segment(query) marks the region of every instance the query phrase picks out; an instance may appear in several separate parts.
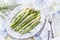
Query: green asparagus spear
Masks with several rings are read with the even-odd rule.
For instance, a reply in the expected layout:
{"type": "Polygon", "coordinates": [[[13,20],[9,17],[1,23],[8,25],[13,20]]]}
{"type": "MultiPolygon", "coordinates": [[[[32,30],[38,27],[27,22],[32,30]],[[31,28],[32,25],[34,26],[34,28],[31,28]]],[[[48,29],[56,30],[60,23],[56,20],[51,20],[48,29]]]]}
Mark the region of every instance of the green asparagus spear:
{"type": "Polygon", "coordinates": [[[22,30],[23,31],[19,33],[24,34],[28,32],[38,25],[40,22],[40,16],[38,14],[38,16],[35,22],[33,22],[30,26],[29,25],[26,29],[22,30]]]}
{"type": "Polygon", "coordinates": [[[13,17],[15,18],[11,21],[15,23],[16,22],[25,14],[28,9],[29,8],[25,8],[25,9],[20,12],[20,13],[13,17]]]}
{"type": "Polygon", "coordinates": [[[12,21],[11,26],[13,29],[14,27],[14,26],[17,22],[20,18],[21,20],[21,18],[27,10],[29,8],[25,8],[25,9],[20,12],[20,13],[16,15],[12,21]]]}
{"type": "Polygon", "coordinates": [[[24,10],[19,14],[18,15],[15,19],[15,22],[13,19],[13,22],[11,26],[13,28],[14,28],[24,19],[22,19],[25,14],[26,14],[26,10],[27,12],[31,10],[31,8],[27,10],[26,9],[24,10]]]}
{"type": "Polygon", "coordinates": [[[22,20],[18,20],[21,22],[28,16],[32,8],[29,8],[21,19],[22,20]]]}
{"type": "Polygon", "coordinates": [[[35,18],[36,17],[36,13],[32,14],[30,14],[25,20],[24,18],[23,22],[14,30],[19,31],[19,29],[20,29],[25,25],[35,18]]]}
{"type": "Polygon", "coordinates": [[[39,14],[41,12],[39,10],[35,10],[35,13],[39,14]]]}
{"type": "MultiPolygon", "coordinates": [[[[24,29],[28,27],[30,25],[35,21],[36,21],[37,17],[36,18],[32,20],[32,21],[28,23],[23,27],[18,31],[20,32],[24,29]]],[[[38,15],[39,15],[39,14],[38,13],[38,15]]]]}
{"type": "Polygon", "coordinates": [[[37,26],[40,22],[41,21],[36,21],[38,22],[34,23],[25,29],[21,32],[22,35],[30,31],[37,26]]]}
{"type": "Polygon", "coordinates": [[[30,25],[35,21],[36,21],[36,18],[34,19],[30,22],[28,23],[23,27],[18,31],[20,32],[24,29],[30,25]]]}
{"type": "Polygon", "coordinates": [[[30,31],[37,26],[40,22],[37,21],[33,26],[29,27],[22,32],[21,33],[22,35],[30,31]]]}

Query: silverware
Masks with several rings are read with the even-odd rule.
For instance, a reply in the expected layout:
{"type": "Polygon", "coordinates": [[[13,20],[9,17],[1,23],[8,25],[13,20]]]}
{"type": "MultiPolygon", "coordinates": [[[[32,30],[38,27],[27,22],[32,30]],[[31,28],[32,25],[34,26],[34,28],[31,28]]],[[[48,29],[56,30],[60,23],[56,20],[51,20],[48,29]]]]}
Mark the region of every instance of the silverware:
{"type": "Polygon", "coordinates": [[[50,25],[51,31],[51,35],[53,39],[54,37],[54,35],[52,25],[52,18],[49,17],[48,21],[50,25]]]}
{"type": "Polygon", "coordinates": [[[48,40],[50,40],[50,30],[48,30],[48,40]]]}

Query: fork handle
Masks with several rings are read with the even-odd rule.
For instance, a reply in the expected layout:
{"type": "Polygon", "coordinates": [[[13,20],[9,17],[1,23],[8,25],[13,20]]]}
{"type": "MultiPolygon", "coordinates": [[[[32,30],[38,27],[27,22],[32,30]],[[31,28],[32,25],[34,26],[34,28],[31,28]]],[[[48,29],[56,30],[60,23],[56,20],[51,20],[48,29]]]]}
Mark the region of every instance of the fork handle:
{"type": "Polygon", "coordinates": [[[51,35],[53,39],[54,37],[54,35],[52,27],[52,23],[50,23],[51,29],[51,35]]]}

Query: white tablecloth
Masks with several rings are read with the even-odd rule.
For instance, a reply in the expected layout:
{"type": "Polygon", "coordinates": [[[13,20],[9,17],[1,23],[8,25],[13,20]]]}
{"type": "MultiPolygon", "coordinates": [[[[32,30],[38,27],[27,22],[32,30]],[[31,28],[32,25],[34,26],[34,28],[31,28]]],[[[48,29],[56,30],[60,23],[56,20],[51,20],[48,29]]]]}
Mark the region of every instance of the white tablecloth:
{"type": "MultiPolygon", "coordinates": [[[[55,38],[53,39],[50,38],[52,40],[60,40],[59,38],[60,38],[60,31],[59,31],[60,30],[60,1],[59,0],[41,0],[41,2],[39,2],[39,0],[37,1],[36,0],[31,0],[29,1],[29,0],[27,1],[27,0],[16,0],[16,3],[19,4],[19,2],[23,4],[30,4],[31,3],[35,5],[34,2],[38,3],[36,5],[38,5],[39,4],[41,8],[42,7],[46,11],[46,16],[48,13],[54,13],[54,21],[53,21],[53,24],[54,24],[54,33],[55,33],[55,38]],[[33,2],[33,1],[35,1],[33,2]],[[39,2],[39,3],[38,2],[39,2]]],[[[13,37],[7,36],[8,35],[8,33],[5,27],[4,27],[4,19],[0,16],[0,38],[1,40],[19,40],[15,38],[12,38],[13,37]],[[6,36],[7,36],[7,39],[6,36]]],[[[47,22],[44,29],[43,30],[42,33],[39,35],[43,40],[47,40],[47,33],[49,33],[47,31],[49,27],[49,23],[47,22]]],[[[40,40],[40,38],[39,37],[35,37],[35,36],[33,38],[29,38],[24,40],[40,40]]],[[[0,12],[1,13],[1,12],[0,12]]]]}

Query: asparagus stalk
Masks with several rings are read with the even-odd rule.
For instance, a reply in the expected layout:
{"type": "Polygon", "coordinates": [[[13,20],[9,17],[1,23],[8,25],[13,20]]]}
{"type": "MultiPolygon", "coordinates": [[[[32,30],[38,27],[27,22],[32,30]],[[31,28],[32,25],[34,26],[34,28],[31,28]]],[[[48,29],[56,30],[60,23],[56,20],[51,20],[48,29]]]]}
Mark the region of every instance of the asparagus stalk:
{"type": "Polygon", "coordinates": [[[13,29],[13,27],[17,22],[20,18],[21,20],[21,18],[27,10],[27,8],[25,8],[25,9],[20,12],[20,13],[16,15],[14,19],[13,18],[11,26],[13,29]]]}
{"type": "Polygon", "coordinates": [[[20,18],[21,20],[21,17],[25,14],[28,9],[29,8],[25,8],[25,9],[20,12],[20,13],[16,15],[13,21],[13,22],[17,22],[20,18]]]}
{"type": "Polygon", "coordinates": [[[25,19],[23,21],[15,30],[15,31],[19,31],[19,29],[20,29],[32,20],[36,17],[36,13],[32,14],[31,14],[25,19]]]}
{"type": "Polygon", "coordinates": [[[23,27],[18,31],[20,32],[24,29],[28,27],[30,25],[35,21],[36,21],[36,18],[34,19],[23,27]]]}
{"type": "MultiPolygon", "coordinates": [[[[18,31],[20,32],[24,29],[28,27],[30,25],[35,21],[36,21],[37,17],[34,19],[23,27],[18,31]]],[[[38,15],[39,15],[39,14],[38,13],[38,15]]],[[[40,18],[41,18],[41,17],[40,16],[40,18]]]]}
{"type": "Polygon", "coordinates": [[[34,22],[29,26],[25,29],[21,31],[23,32],[20,32],[22,35],[28,32],[37,26],[40,22],[39,19],[41,18],[38,17],[35,22],[34,22]]]}
{"type": "Polygon", "coordinates": [[[25,14],[26,14],[26,10],[28,12],[32,9],[27,9],[29,10],[26,9],[24,10],[19,14],[18,15],[16,18],[15,17],[11,26],[13,28],[14,28],[24,19],[22,19],[25,14]]]}
{"type": "Polygon", "coordinates": [[[35,10],[35,13],[39,13],[40,11],[39,10],[35,10]]]}
{"type": "Polygon", "coordinates": [[[37,26],[40,22],[37,21],[36,24],[35,24],[31,27],[26,28],[28,29],[23,30],[23,32],[21,32],[22,35],[30,31],[37,26]]]}
{"type": "Polygon", "coordinates": [[[21,19],[20,22],[21,22],[28,16],[31,9],[32,8],[29,8],[21,19]]]}

